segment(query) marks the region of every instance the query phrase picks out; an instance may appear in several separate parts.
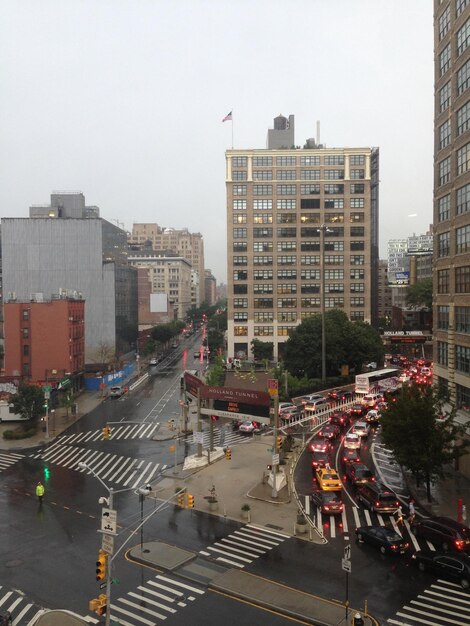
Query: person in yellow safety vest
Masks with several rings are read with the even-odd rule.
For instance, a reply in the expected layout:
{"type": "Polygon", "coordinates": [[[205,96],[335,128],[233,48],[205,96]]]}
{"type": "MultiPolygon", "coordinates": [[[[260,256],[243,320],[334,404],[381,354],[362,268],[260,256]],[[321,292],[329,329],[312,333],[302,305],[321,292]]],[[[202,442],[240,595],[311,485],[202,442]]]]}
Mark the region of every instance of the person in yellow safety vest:
{"type": "Polygon", "coordinates": [[[45,491],[45,489],[41,482],[40,481],[37,485],[36,490],[36,494],[40,503],[42,503],[42,501],[45,491]]]}

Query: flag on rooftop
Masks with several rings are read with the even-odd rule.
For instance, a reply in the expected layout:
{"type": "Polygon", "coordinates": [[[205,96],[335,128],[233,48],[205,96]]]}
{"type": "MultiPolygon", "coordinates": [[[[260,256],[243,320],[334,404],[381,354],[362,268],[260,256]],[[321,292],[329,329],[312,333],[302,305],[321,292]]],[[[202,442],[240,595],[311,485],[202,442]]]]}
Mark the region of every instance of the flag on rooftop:
{"type": "Polygon", "coordinates": [[[222,122],[228,121],[232,121],[232,111],[230,112],[223,118],[222,122]]]}

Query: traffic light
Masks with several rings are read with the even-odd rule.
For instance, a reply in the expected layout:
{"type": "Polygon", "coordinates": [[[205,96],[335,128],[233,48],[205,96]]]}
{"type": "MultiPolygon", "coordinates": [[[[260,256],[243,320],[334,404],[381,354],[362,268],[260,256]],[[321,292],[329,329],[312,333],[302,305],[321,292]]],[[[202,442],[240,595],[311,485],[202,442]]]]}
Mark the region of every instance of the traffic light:
{"type": "Polygon", "coordinates": [[[107,562],[108,556],[104,550],[100,549],[97,562],[96,560],[96,580],[99,581],[106,579],[107,567],[107,562]]]}
{"type": "Polygon", "coordinates": [[[46,482],[49,480],[50,476],[50,471],[47,465],[43,468],[44,480],[46,482]]]}
{"type": "Polygon", "coordinates": [[[104,440],[108,440],[111,434],[112,429],[108,426],[104,426],[106,427],[103,427],[103,438],[104,440]]]}
{"type": "Polygon", "coordinates": [[[179,493],[177,497],[177,503],[180,508],[185,508],[185,493],[179,493]]]}
{"type": "Polygon", "coordinates": [[[276,450],[280,450],[282,446],[283,440],[284,439],[280,436],[276,437],[276,450]]]}
{"type": "Polygon", "coordinates": [[[190,508],[194,508],[194,496],[190,494],[188,494],[187,497],[187,507],[190,508]]]}
{"type": "Polygon", "coordinates": [[[231,460],[231,450],[230,448],[226,448],[225,452],[225,456],[226,460],[231,460]]]}
{"type": "Polygon", "coordinates": [[[95,598],[91,600],[90,600],[88,605],[89,611],[97,611],[98,608],[100,603],[99,599],[95,598]]]}
{"type": "Polygon", "coordinates": [[[98,598],[98,606],[96,610],[96,613],[100,616],[104,615],[106,614],[107,606],[107,596],[104,594],[100,594],[98,598]]]}

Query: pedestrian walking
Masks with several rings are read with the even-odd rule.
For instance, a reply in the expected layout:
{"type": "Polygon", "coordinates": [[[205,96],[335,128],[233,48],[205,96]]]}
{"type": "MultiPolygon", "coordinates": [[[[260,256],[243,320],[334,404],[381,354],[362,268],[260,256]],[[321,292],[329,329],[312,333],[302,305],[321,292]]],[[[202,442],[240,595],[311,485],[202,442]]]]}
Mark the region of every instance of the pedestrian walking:
{"type": "Polygon", "coordinates": [[[403,512],[401,505],[400,504],[395,512],[395,513],[397,517],[396,522],[398,526],[402,526],[404,525],[403,512]]]}
{"type": "Polygon", "coordinates": [[[410,499],[409,506],[409,512],[408,521],[410,525],[414,523],[416,513],[414,500],[412,499],[410,499]]]}
{"type": "Polygon", "coordinates": [[[42,502],[45,491],[45,489],[41,482],[38,482],[36,489],[36,495],[38,498],[39,503],[41,504],[42,502]]]}

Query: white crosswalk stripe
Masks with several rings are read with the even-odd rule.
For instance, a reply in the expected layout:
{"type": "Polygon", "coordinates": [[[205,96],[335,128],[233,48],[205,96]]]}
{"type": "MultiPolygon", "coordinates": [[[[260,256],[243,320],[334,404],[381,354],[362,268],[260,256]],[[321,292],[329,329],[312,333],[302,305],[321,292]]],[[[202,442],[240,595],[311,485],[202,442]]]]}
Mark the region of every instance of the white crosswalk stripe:
{"type": "Polygon", "coordinates": [[[125,595],[112,600],[111,609],[111,620],[115,620],[122,626],[155,626],[159,621],[163,621],[175,614],[179,610],[188,606],[188,602],[192,602],[203,595],[205,591],[197,586],[178,580],[167,574],[160,574],[138,586],[135,591],[130,591],[125,595]]]}
{"type": "Polygon", "coordinates": [[[41,454],[34,454],[33,458],[42,460],[50,464],[54,464],[84,473],[94,473],[102,479],[120,484],[124,486],[136,487],[144,483],[148,483],[167,467],[167,465],[118,455],[106,452],[57,444],[47,449],[41,454]],[[87,464],[88,468],[78,467],[83,462],[87,464]]]}
{"type": "Polygon", "coordinates": [[[405,605],[392,617],[386,621],[393,626],[420,626],[424,625],[433,626],[465,626],[470,624],[470,595],[457,584],[439,579],[429,588],[405,605]]]}
{"type": "Polygon", "coordinates": [[[0,452],[0,472],[15,464],[20,460],[24,458],[24,455],[11,452],[0,452]]]}
{"type": "MultiPolygon", "coordinates": [[[[110,440],[139,439],[145,438],[149,439],[153,436],[160,426],[160,422],[155,422],[145,422],[128,424],[124,422],[119,426],[111,426],[110,440]]],[[[103,429],[96,430],[58,436],[55,443],[64,444],[73,444],[84,443],[92,441],[98,441],[103,439],[103,429]]]]}
{"type": "Polygon", "coordinates": [[[216,560],[241,569],[263,554],[283,543],[289,536],[273,530],[251,524],[247,524],[229,535],[212,544],[205,549],[200,551],[201,555],[212,558],[216,560]]]}
{"type": "Polygon", "coordinates": [[[28,601],[27,597],[21,593],[13,590],[8,590],[4,587],[0,586],[0,607],[11,612],[13,620],[13,626],[26,626],[41,609],[42,607],[28,601]]]}

